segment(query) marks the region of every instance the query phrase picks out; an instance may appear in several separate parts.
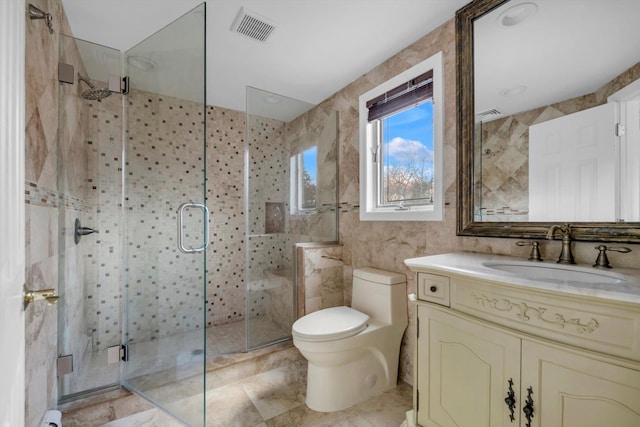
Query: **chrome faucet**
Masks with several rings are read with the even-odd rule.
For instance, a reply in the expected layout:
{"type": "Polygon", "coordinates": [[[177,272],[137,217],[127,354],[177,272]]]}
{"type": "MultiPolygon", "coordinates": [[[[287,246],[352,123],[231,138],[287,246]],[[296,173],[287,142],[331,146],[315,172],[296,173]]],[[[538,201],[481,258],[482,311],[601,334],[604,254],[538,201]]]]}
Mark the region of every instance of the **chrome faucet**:
{"type": "Polygon", "coordinates": [[[574,260],[573,255],[571,249],[571,229],[570,225],[566,223],[562,226],[558,225],[554,225],[549,228],[546,238],[549,239],[553,239],[557,230],[561,231],[563,233],[562,242],[562,249],[557,263],[564,264],[576,264],[574,260]]]}

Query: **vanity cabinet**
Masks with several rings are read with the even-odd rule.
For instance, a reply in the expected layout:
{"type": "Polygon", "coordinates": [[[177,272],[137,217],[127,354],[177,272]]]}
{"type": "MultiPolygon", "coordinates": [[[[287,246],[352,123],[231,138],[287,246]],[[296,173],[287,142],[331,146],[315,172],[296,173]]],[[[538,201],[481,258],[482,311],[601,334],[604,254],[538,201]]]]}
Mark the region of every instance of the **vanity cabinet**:
{"type": "Polygon", "coordinates": [[[417,319],[414,373],[414,411],[417,424],[424,427],[561,427],[640,427],[640,309],[632,304],[620,304],[532,289],[526,289],[453,275],[427,273],[417,272],[418,298],[415,311],[417,319]],[[447,294],[446,300],[437,295],[432,299],[432,293],[447,294]],[[434,282],[438,289],[431,293],[434,282]],[[533,414],[528,419],[525,411],[533,414]]]}
{"type": "Polygon", "coordinates": [[[434,305],[418,304],[417,311],[419,326],[414,385],[416,389],[416,411],[418,424],[425,427],[440,426],[496,427],[510,425],[509,414],[504,402],[510,379],[513,383],[512,388],[519,391],[520,367],[520,339],[514,335],[445,311],[434,305]]]}

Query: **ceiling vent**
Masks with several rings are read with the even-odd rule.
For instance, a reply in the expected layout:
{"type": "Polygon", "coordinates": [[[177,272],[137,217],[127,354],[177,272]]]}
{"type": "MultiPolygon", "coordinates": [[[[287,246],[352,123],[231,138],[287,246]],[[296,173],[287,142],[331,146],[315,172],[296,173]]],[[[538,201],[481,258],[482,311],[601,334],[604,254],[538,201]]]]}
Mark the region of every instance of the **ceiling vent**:
{"type": "Polygon", "coordinates": [[[481,112],[480,112],[475,115],[477,120],[496,118],[502,115],[502,113],[496,109],[492,109],[481,112]]]}
{"type": "Polygon", "coordinates": [[[239,12],[234,21],[231,28],[232,32],[238,33],[264,43],[275,29],[275,23],[246,8],[242,7],[239,12]]]}

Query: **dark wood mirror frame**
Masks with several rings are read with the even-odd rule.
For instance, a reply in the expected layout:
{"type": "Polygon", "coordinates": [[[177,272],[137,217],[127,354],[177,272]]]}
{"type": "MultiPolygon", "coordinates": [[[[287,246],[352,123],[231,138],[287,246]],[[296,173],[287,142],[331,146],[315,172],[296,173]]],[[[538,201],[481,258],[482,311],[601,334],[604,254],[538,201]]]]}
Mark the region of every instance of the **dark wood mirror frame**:
{"type": "MultiPolygon", "coordinates": [[[[544,239],[550,226],[558,223],[538,222],[474,222],[473,178],[474,150],[474,77],[473,24],[474,20],[484,15],[509,0],[474,0],[456,12],[456,41],[457,57],[456,61],[457,81],[457,99],[458,105],[457,114],[457,235],[472,236],[514,238],[529,238],[544,239]]],[[[640,243],[640,222],[628,223],[605,223],[577,222],[571,224],[573,240],[590,241],[640,243]]]]}

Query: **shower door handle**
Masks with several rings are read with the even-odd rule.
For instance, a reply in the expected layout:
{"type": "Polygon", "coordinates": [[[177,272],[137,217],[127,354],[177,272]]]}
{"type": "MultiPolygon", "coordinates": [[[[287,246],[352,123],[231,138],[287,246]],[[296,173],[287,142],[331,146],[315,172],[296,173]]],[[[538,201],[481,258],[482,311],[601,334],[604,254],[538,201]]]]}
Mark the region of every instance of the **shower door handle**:
{"type": "Polygon", "coordinates": [[[178,236],[178,247],[181,252],[186,253],[197,253],[205,251],[209,244],[209,218],[210,216],[209,211],[206,205],[197,203],[188,202],[180,205],[177,212],[178,236]],[[205,226],[204,233],[205,240],[201,247],[197,248],[189,247],[188,248],[184,246],[184,236],[183,227],[184,219],[183,221],[184,211],[188,208],[201,208],[204,214],[204,222],[205,226]]]}

